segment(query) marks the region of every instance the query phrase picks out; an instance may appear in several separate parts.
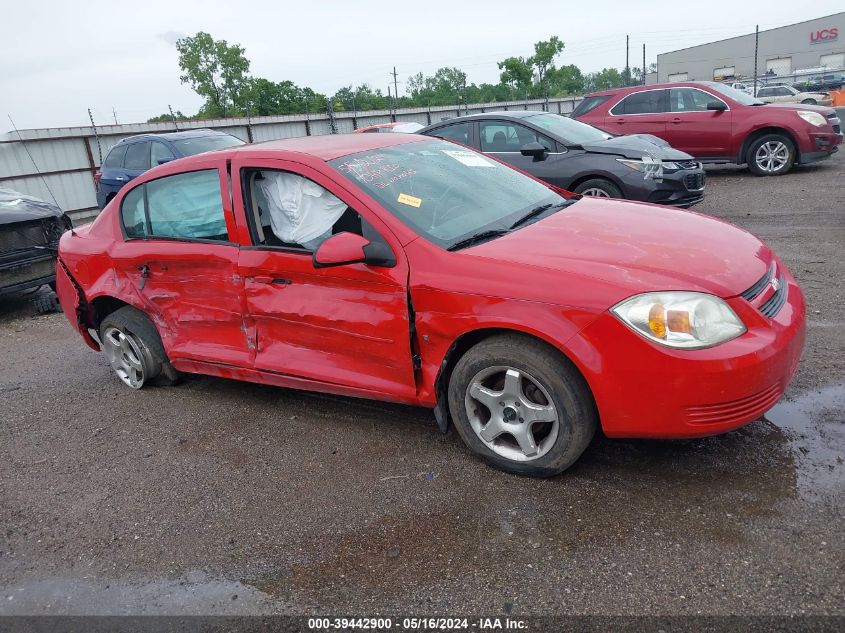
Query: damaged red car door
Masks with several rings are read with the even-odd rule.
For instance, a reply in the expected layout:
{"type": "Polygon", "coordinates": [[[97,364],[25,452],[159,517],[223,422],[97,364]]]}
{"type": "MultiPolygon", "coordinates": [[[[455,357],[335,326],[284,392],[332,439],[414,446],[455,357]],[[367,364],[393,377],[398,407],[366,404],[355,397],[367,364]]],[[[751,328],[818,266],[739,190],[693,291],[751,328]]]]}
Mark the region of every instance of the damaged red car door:
{"type": "Polygon", "coordinates": [[[126,283],[142,308],[157,325],[163,341],[173,359],[190,359],[247,367],[251,364],[252,351],[243,326],[242,311],[243,285],[237,274],[238,247],[228,236],[236,231],[231,203],[228,199],[228,180],[223,162],[218,160],[207,168],[163,177],[136,187],[121,201],[121,212],[127,240],[112,245],[112,257],[118,274],[116,283],[126,283]]]}
{"type": "Polygon", "coordinates": [[[233,197],[239,225],[246,224],[248,231],[242,231],[238,271],[244,282],[244,317],[251,335],[255,337],[255,369],[367,391],[376,396],[413,401],[416,395],[411,347],[407,291],[408,265],[400,245],[382,222],[359,200],[317,170],[299,163],[276,160],[235,160],[232,165],[233,197]],[[276,174],[293,175],[333,196],[339,216],[331,226],[331,233],[353,232],[380,243],[393,258],[384,265],[352,263],[322,268],[315,267],[312,248],[284,242],[274,234],[267,201],[257,183],[276,174]]]}

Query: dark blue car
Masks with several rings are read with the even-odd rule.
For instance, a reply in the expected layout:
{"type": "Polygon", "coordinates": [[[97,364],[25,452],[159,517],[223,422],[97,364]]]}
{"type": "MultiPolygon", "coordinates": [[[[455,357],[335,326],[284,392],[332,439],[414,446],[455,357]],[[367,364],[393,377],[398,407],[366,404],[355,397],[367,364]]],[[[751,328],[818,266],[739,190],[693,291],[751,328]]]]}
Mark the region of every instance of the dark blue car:
{"type": "Polygon", "coordinates": [[[187,131],[161,134],[145,134],[130,137],[119,142],[110,150],[95,178],[97,189],[97,202],[100,209],[104,208],[108,203],[125,184],[152,167],[175,159],[244,144],[240,138],[207,128],[187,131]]]}

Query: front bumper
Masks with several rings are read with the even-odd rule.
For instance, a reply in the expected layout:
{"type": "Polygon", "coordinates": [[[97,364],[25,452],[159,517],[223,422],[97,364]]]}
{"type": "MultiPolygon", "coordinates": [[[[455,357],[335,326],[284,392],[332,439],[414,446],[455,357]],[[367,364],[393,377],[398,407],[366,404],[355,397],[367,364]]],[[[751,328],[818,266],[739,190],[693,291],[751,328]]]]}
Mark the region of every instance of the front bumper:
{"type": "Polygon", "coordinates": [[[0,295],[18,292],[55,282],[55,252],[47,249],[29,250],[12,253],[6,253],[0,256],[0,295]]]}
{"type": "Polygon", "coordinates": [[[581,332],[581,342],[587,346],[579,355],[592,348],[596,353],[592,365],[582,368],[594,394],[605,434],[611,437],[664,438],[687,438],[709,436],[733,430],[757,419],[779,400],[796,370],[803,346],[805,333],[805,305],[802,291],[785,268],[781,267],[787,287],[786,301],[772,319],[765,317],[756,306],[739,297],[726,300],[746,325],[749,331],[732,341],[703,350],[677,350],[657,345],[636,334],[608,312],[581,332]]]}
{"type": "Polygon", "coordinates": [[[704,169],[699,167],[694,169],[685,169],[670,173],[665,173],[661,179],[645,179],[641,173],[637,172],[635,177],[628,176],[628,182],[629,188],[637,192],[631,199],[653,203],[687,208],[703,200],[706,177],[704,169]]]}

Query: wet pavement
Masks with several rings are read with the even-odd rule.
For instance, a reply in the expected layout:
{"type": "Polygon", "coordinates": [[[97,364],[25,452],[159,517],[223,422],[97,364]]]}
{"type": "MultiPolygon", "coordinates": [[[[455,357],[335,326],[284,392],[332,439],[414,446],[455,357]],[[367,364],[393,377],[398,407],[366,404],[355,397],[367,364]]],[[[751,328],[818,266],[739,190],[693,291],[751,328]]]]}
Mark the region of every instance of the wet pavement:
{"type": "Polygon", "coordinates": [[[784,400],[754,424],[724,436],[690,441],[623,441],[597,437],[580,461],[564,475],[547,481],[515,477],[487,468],[465,449],[454,431],[441,436],[428,411],[196,376],[175,387],[131,391],[119,384],[102,356],[87,349],[61,315],[36,316],[25,297],[0,302],[0,527],[0,614],[180,613],[491,614],[845,614],[845,502],[845,317],[845,266],[841,254],[845,231],[840,190],[845,160],[839,158],[777,179],[759,179],[730,167],[710,170],[706,202],[695,210],[725,218],[759,234],[782,256],[806,291],[809,309],[808,340],[800,369],[784,400]]]}

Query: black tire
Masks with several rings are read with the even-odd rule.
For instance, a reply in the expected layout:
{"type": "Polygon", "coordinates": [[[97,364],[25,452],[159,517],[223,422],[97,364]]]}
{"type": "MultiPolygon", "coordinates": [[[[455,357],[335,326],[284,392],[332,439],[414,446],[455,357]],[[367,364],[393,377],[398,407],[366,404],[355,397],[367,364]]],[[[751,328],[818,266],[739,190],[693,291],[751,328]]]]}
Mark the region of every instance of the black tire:
{"type": "Polygon", "coordinates": [[[32,301],[33,306],[38,314],[45,314],[60,311],[61,309],[55,292],[50,291],[37,295],[32,301]]]}
{"type": "Polygon", "coordinates": [[[107,315],[100,324],[99,335],[102,342],[108,328],[114,327],[133,339],[140,351],[144,374],[143,387],[152,384],[165,386],[175,384],[179,379],[180,375],[171,365],[164,349],[159,335],[154,325],[144,313],[130,306],[125,306],[107,315]]]}
{"type": "Polygon", "coordinates": [[[815,105],[817,104],[816,100],[809,98],[807,99],[806,99],[801,102],[802,104],[815,105]]]}
{"type": "Polygon", "coordinates": [[[755,139],[750,143],[746,152],[745,159],[749,169],[754,174],[760,176],[779,176],[787,173],[791,170],[795,163],[796,155],[795,145],[789,137],[783,134],[773,133],[771,134],[766,134],[755,139]],[[766,143],[775,143],[779,142],[783,143],[788,151],[787,163],[775,171],[768,171],[757,164],[755,158],[759,149],[766,143]]]}
{"type": "Polygon", "coordinates": [[[583,192],[593,189],[594,190],[601,190],[607,193],[607,197],[612,198],[623,198],[622,193],[618,186],[608,179],[602,178],[593,178],[579,184],[574,190],[574,193],[583,194],[583,192]]]}
{"type": "Polygon", "coordinates": [[[598,424],[598,414],[588,385],[576,368],[561,353],[542,342],[529,336],[517,334],[504,334],[486,339],[467,351],[458,361],[450,377],[448,398],[451,415],[458,432],[467,446],[493,467],[507,472],[535,477],[550,477],[563,472],[578,459],[590,443],[598,424]],[[559,414],[557,438],[546,453],[535,459],[524,461],[508,459],[490,449],[476,433],[469,420],[465,398],[472,379],[486,368],[507,366],[529,374],[546,390],[559,414]]]}

